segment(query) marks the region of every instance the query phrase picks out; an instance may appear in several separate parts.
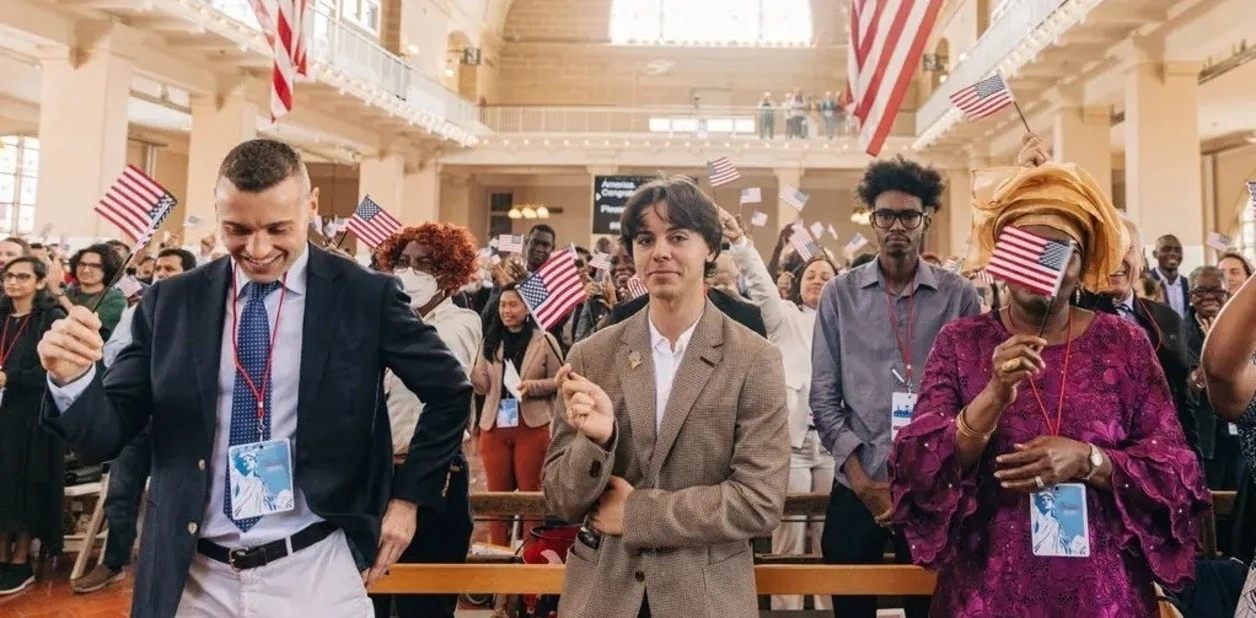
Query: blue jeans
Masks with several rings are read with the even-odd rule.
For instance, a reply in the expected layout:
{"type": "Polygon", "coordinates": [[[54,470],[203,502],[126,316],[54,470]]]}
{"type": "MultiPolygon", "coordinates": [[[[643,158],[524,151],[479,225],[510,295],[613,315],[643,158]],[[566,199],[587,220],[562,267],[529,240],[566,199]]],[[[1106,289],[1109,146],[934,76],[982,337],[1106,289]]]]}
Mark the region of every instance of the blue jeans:
{"type": "Polygon", "coordinates": [[[102,509],[109,527],[106,542],[104,564],[114,570],[121,569],[129,563],[136,538],[140,504],[151,467],[151,450],[149,433],[145,429],[111,462],[106,500],[102,509]]]}

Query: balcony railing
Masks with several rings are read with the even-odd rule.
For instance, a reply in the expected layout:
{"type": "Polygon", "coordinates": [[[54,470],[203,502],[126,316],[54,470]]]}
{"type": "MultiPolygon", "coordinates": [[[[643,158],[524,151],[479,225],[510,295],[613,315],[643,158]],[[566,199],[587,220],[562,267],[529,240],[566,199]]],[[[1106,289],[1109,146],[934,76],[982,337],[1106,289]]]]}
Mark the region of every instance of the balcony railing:
{"type": "Polygon", "coordinates": [[[819,112],[811,112],[802,117],[801,122],[788,122],[785,111],[777,109],[765,112],[756,107],[728,107],[697,110],[685,107],[563,107],[541,106],[492,106],[481,109],[481,122],[489,129],[498,134],[606,135],[641,134],[655,135],[660,138],[703,139],[762,138],[766,137],[812,139],[856,137],[858,130],[845,116],[835,116],[829,124],[819,112]]]}
{"type": "MultiPolygon", "coordinates": [[[[435,80],[414,70],[406,61],[383,48],[375,37],[355,26],[342,22],[329,7],[317,4],[312,8],[313,18],[309,54],[311,60],[345,76],[378,88],[385,93],[453,124],[469,129],[474,123],[477,114],[474,106],[435,80]]],[[[214,11],[256,30],[260,27],[249,0],[193,0],[210,7],[214,11]]]]}
{"type": "Polygon", "coordinates": [[[942,118],[952,107],[949,96],[958,90],[969,86],[986,77],[1022,46],[1032,33],[1063,5],[1069,4],[1072,0],[1005,0],[999,5],[997,14],[989,28],[966,54],[964,61],[959,63],[949,75],[947,79],[916,113],[916,127],[921,131],[926,131],[942,118]]]}

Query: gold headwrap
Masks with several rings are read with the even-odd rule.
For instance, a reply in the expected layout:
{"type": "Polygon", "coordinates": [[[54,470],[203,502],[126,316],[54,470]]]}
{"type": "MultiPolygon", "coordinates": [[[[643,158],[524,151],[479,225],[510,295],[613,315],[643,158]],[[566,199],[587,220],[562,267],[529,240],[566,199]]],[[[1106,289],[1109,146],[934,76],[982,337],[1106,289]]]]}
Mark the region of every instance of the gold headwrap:
{"type": "Polygon", "coordinates": [[[1093,291],[1106,291],[1110,288],[1109,275],[1119,269],[1129,244],[1129,237],[1118,212],[1090,175],[1073,164],[1046,163],[1037,167],[1011,167],[974,170],[972,180],[974,206],[972,242],[977,254],[972,258],[983,267],[991,257],[998,234],[1008,225],[1022,227],[1038,225],[1047,226],[1068,234],[1080,247],[1085,258],[1081,279],[1082,286],[1093,291]]]}

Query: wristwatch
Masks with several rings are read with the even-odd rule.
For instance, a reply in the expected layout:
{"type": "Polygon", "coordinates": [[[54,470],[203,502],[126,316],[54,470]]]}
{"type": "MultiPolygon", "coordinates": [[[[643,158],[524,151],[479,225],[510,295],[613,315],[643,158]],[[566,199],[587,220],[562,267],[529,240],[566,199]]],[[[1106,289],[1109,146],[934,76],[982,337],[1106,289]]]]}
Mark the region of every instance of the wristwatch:
{"type": "Polygon", "coordinates": [[[1084,481],[1089,481],[1099,469],[1102,465],[1104,461],[1102,453],[1099,448],[1090,443],[1088,459],[1090,465],[1090,469],[1082,479],[1084,481]]]}

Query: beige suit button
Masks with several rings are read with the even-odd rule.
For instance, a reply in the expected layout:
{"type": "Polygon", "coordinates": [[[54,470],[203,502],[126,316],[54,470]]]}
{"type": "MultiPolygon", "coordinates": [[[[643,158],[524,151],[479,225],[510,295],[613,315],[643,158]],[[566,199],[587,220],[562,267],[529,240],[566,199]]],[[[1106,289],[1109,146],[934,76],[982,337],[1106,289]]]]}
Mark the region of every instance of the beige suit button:
{"type": "Polygon", "coordinates": [[[637,582],[644,582],[645,578],[645,574],[641,571],[637,571],[634,573],[634,577],[637,582]]]}
{"type": "Polygon", "coordinates": [[[197,465],[199,470],[201,471],[205,471],[206,469],[206,460],[202,459],[198,461],[197,465]]]}
{"type": "Polygon", "coordinates": [[[188,529],[189,534],[196,534],[198,530],[198,525],[194,522],[189,522],[187,526],[187,531],[188,529]]]}

